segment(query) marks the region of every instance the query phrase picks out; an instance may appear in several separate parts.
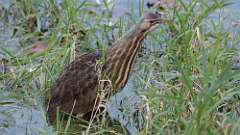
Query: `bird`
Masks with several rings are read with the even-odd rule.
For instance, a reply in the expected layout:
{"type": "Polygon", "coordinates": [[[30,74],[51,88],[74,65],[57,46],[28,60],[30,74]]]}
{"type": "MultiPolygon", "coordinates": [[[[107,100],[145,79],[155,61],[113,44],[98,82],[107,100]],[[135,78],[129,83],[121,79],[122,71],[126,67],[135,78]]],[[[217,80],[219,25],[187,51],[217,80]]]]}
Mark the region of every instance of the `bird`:
{"type": "Polygon", "coordinates": [[[143,41],[149,32],[156,28],[160,24],[168,21],[162,18],[162,14],[155,12],[149,12],[142,16],[142,17],[138,23],[137,23],[130,29],[121,37],[112,44],[107,50],[104,56],[98,53],[87,53],[80,56],[64,68],[62,72],[59,77],[52,86],[50,90],[50,99],[48,103],[47,113],[50,123],[53,124],[56,120],[56,116],[58,111],[79,116],[83,116],[95,110],[95,106],[99,106],[99,96],[98,98],[99,89],[103,89],[106,95],[110,96],[123,89],[127,82],[132,68],[135,62],[137,53],[142,45],[143,41]],[[103,59],[102,66],[98,66],[99,60],[103,59]],[[106,89],[107,85],[112,87],[110,89],[106,89]],[[109,80],[102,83],[101,84],[101,80],[109,80]]]}

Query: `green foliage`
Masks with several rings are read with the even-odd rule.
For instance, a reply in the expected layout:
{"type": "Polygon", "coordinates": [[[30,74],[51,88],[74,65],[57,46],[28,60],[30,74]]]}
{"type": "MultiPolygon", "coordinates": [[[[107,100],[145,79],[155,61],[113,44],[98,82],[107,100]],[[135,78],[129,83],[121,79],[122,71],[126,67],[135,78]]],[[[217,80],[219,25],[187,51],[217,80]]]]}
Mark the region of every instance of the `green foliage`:
{"type": "MultiPolygon", "coordinates": [[[[163,44],[164,46],[162,59],[158,57],[158,52],[150,53],[139,59],[142,63],[138,63],[137,70],[138,78],[136,83],[139,89],[144,89],[139,93],[145,98],[146,103],[149,108],[145,123],[145,128],[141,133],[164,134],[238,134],[240,131],[239,117],[236,112],[236,108],[239,108],[239,85],[234,85],[235,79],[240,77],[239,70],[232,70],[233,60],[235,56],[239,42],[239,35],[233,35],[224,29],[222,25],[211,19],[210,15],[230,4],[228,1],[220,0],[222,1],[215,0],[210,2],[203,0],[193,0],[189,3],[180,0],[172,10],[172,23],[164,25],[149,36],[146,42],[150,48],[158,48],[159,44],[163,44]],[[150,80],[156,80],[157,84],[151,85],[150,80]]],[[[11,94],[2,94],[8,96],[0,96],[6,98],[15,98],[22,102],[30,106],[36,103],[46,108],[49,94],[49,90],[53,83],[57,78],[64,66],[72,61],[79,55],[86,52],[90,52],[98,50],[104,52],[109,45],[133,25],[137,18],[146,12],[144,10],[143,0],[139,0],[138,13],[134,13],[134,0],[129,0],[130,14],[130,19],[126,20],[121,18],[114,22],[111,19],[113,16],[112,12],[114,5],[109,3],[105,0],[102,6],[86,0],[79,3],[78,0],[64,0],[60,5],[54,0],[46,0],[42,1],[36,0],[15,0],[11,8],[4,10],[4,14],[0,14],[5,23],[4,28],[10,27],[14,30],[10,34],[12,39],[18,39],[21,49],[15,53],[8,48],[0,47],[0,54],[2,54],[6,63],[12,69],[0,73],[0,84],[1,92],[11,94]],[[30,49],[35,46],[35,40],[43,42],[46,46],[45,51],[33,52],[30,49]],[[8,12],[12,12],[13,20],[7,20],[8,12]],[[99,11],[91,10],[92,7],[99,9],[99,11]]],[[[88,123],[70,117],[67,121],[58,120],[56,131],[59,134],[79,134],[88,128],[88,123]]],[[[119,123],[112,123],[105,119],[101,121],[93,124],[89,133],[94,134],[126,134],[127,132],[119,123]]],[[[41,134],[48,134],[40,129],[41,134]]]]}
{"type": "Polygon", "coordinates": [[[145,92],[151,112],[153,113],[152,122],[153,129],[152,130],[153,134],[232,134],[237,134],[239,131],[239,119],[234,119],[238,116],[235,110],[239,105],[239,99],[235,98],[240,95],[239,86],[234,85],[234,80],[239,74],[239,70],[232,71],[233,59],[236,54],[238,44],[231,37],[229,32],[223,30],[223,28],[218,24],[212,21],[207,21],[207,19],[211,14],[229,4],[224,1],[220,2],[216,1],[210,4],[200,1],[195,0],[188,4],[181,2],[182,10],[175,8],[173,15],[175,22],[169,25],[170,35],[166,44],[165,53],[162,65],[156,64],[150,65],[148,71],[152,69],[154,73],[159,73],[156,75],[149,75],[147,79],[157,79],[161,89],[158,87],[148,85],[147,92],[145,92]],[[174,74],[172,78],[169,79],[170,72],[174,74]],[[202,6],[197,10],[197,3],[202,6]],[[233,47],[228,47],[230,43],[233,47]]]}

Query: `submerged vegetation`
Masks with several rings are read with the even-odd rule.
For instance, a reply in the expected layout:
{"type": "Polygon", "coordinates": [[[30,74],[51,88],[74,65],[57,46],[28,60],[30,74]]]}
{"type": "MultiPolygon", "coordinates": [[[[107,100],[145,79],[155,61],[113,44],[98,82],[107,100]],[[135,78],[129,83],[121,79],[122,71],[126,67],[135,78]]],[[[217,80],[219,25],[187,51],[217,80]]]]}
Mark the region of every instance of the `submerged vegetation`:
{"type": "MultiPolygon", "coordinates": [[[[225,21],[221,11],[226,7],[233,4],[226,0],[214,0],[210,2],[206,0],[198,0],[184,1],[180,0],[171,8],[169,19],[173,20],[172,23],[162,25],[147,37],[134,70],[134,83],[137,93],[142,98],[143,105],[139,107],[138,112],[143,121],[141,126],[137,126],[140,134],[187,134],[191,135],[198,134],[231,134],[236,135],[240,133],[240,81],[239,56],[240,34],[226,29],[225,21]]],[[[86,52],[105,51],[108,46],[127,31],[142,15],[150,10],[145,8],[144,0],[135,1],[129,0],[127,12],[120,14],[114,12],[115,1],[109,2],[105,0],[100,4],[86,0],[81,2],[77,0],[20,0],[14,0],[10,2],[3,2],[0,6],[0,90],[0,134],[10,134],[14,132],[7,130],[14,126],[19,127],[18,124],[25,128],[15,132],[26,134],[51,134],[55,132],[59,134],[82,134],[87,128],[88,134],[128,134],[127,130],[121,123],[110,121],[107,117],[90,125],[77,119],[71,119],[60,121],[54,130],[47,123],[46,109],[49,97],[49,89],[64,67],[78,56],[86,52]],[[8,115],[17,115],[21,109],[32,110],[24,115],[37,115],[32,117],[37,117],[38,127],[32,128],[27,120],[24,127],[20,121],[26,117],[17,117],[8,115]],[[38,114],[31,114],[37,110],[38,114]]]]}

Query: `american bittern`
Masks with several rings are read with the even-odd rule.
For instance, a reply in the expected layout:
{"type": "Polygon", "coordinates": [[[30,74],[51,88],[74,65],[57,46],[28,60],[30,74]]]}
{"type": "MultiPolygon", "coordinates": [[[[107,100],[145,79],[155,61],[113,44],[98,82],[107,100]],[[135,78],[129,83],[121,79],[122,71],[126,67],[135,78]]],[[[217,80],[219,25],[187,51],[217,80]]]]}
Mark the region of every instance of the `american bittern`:
{"type": "MultiPolygon", "coordinates": [[[[51,97],[48,108],[48,113],[50,122],[53,123],[56,117],[57,107],[60,111],[64,112],[82,116],[94,110],[95,101],[98,101],[97,96],[100,85],[99,80],[99,76],[96,67],[96,61],[102,57],[97,54],[93,53],[89,53],[81,56],[74,61],[64,69],[62,73],[53,86],[51,90],[51,97]]],[[[111,46],[107,51],[105,58],[105,62],[101,69],[103,78],[111,81],[112,87],[114,91],[122,89],[125,85],[128,79],[130,71],[132,67],[138,51],[144,39],[149,32],[156,26],[160,23],[164,21],[159,13],[146,13],[139,22],[134,26],[124,35],[111,46]]],[[[107,91],[107,93],[112,93],[112,91],[107,91]]]]}

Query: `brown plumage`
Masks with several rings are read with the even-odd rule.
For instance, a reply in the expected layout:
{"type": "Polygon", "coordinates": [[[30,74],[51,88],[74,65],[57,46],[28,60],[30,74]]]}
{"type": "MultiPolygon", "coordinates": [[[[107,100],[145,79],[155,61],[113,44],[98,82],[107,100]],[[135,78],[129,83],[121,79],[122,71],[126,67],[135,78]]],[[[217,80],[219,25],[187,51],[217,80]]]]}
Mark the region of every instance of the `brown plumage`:
{"type": "MultiPolygon", "coordinates": [[[[105,62],[101,69],[98,69],[96,65],[96,61],[102,57],[94,53],[85,54],[81,56],[74,61],[64,69],[60,76],[56,81],[51,90],[51,95],[49,104],[48,109],[48,114],[50,122],[53,123],[55,120],[58,106],[60,111],[68,113],[72,112],[75,116],[77,114],[81,116],[92,111],[95,103],[97,99],[97,95],[99,88],[99,77],[98,70],[100,70],[102,73],[103,78],[111,81],[112,86],[112,90],[116,91],[122,89],[125,85],[128,79],[130,71],[134,62],[137,53],[147,33],[152,30],[155,26],[164,20],[160,19],[160,14],[156,13],[149,13],[144,15],[140,22],[138,23],[121,38],[114,43],[108,50],[106,55],[105,62]]],[[[115,94],[115,92],[111,91],[108,89],[107,93],[115,94]]]]}

